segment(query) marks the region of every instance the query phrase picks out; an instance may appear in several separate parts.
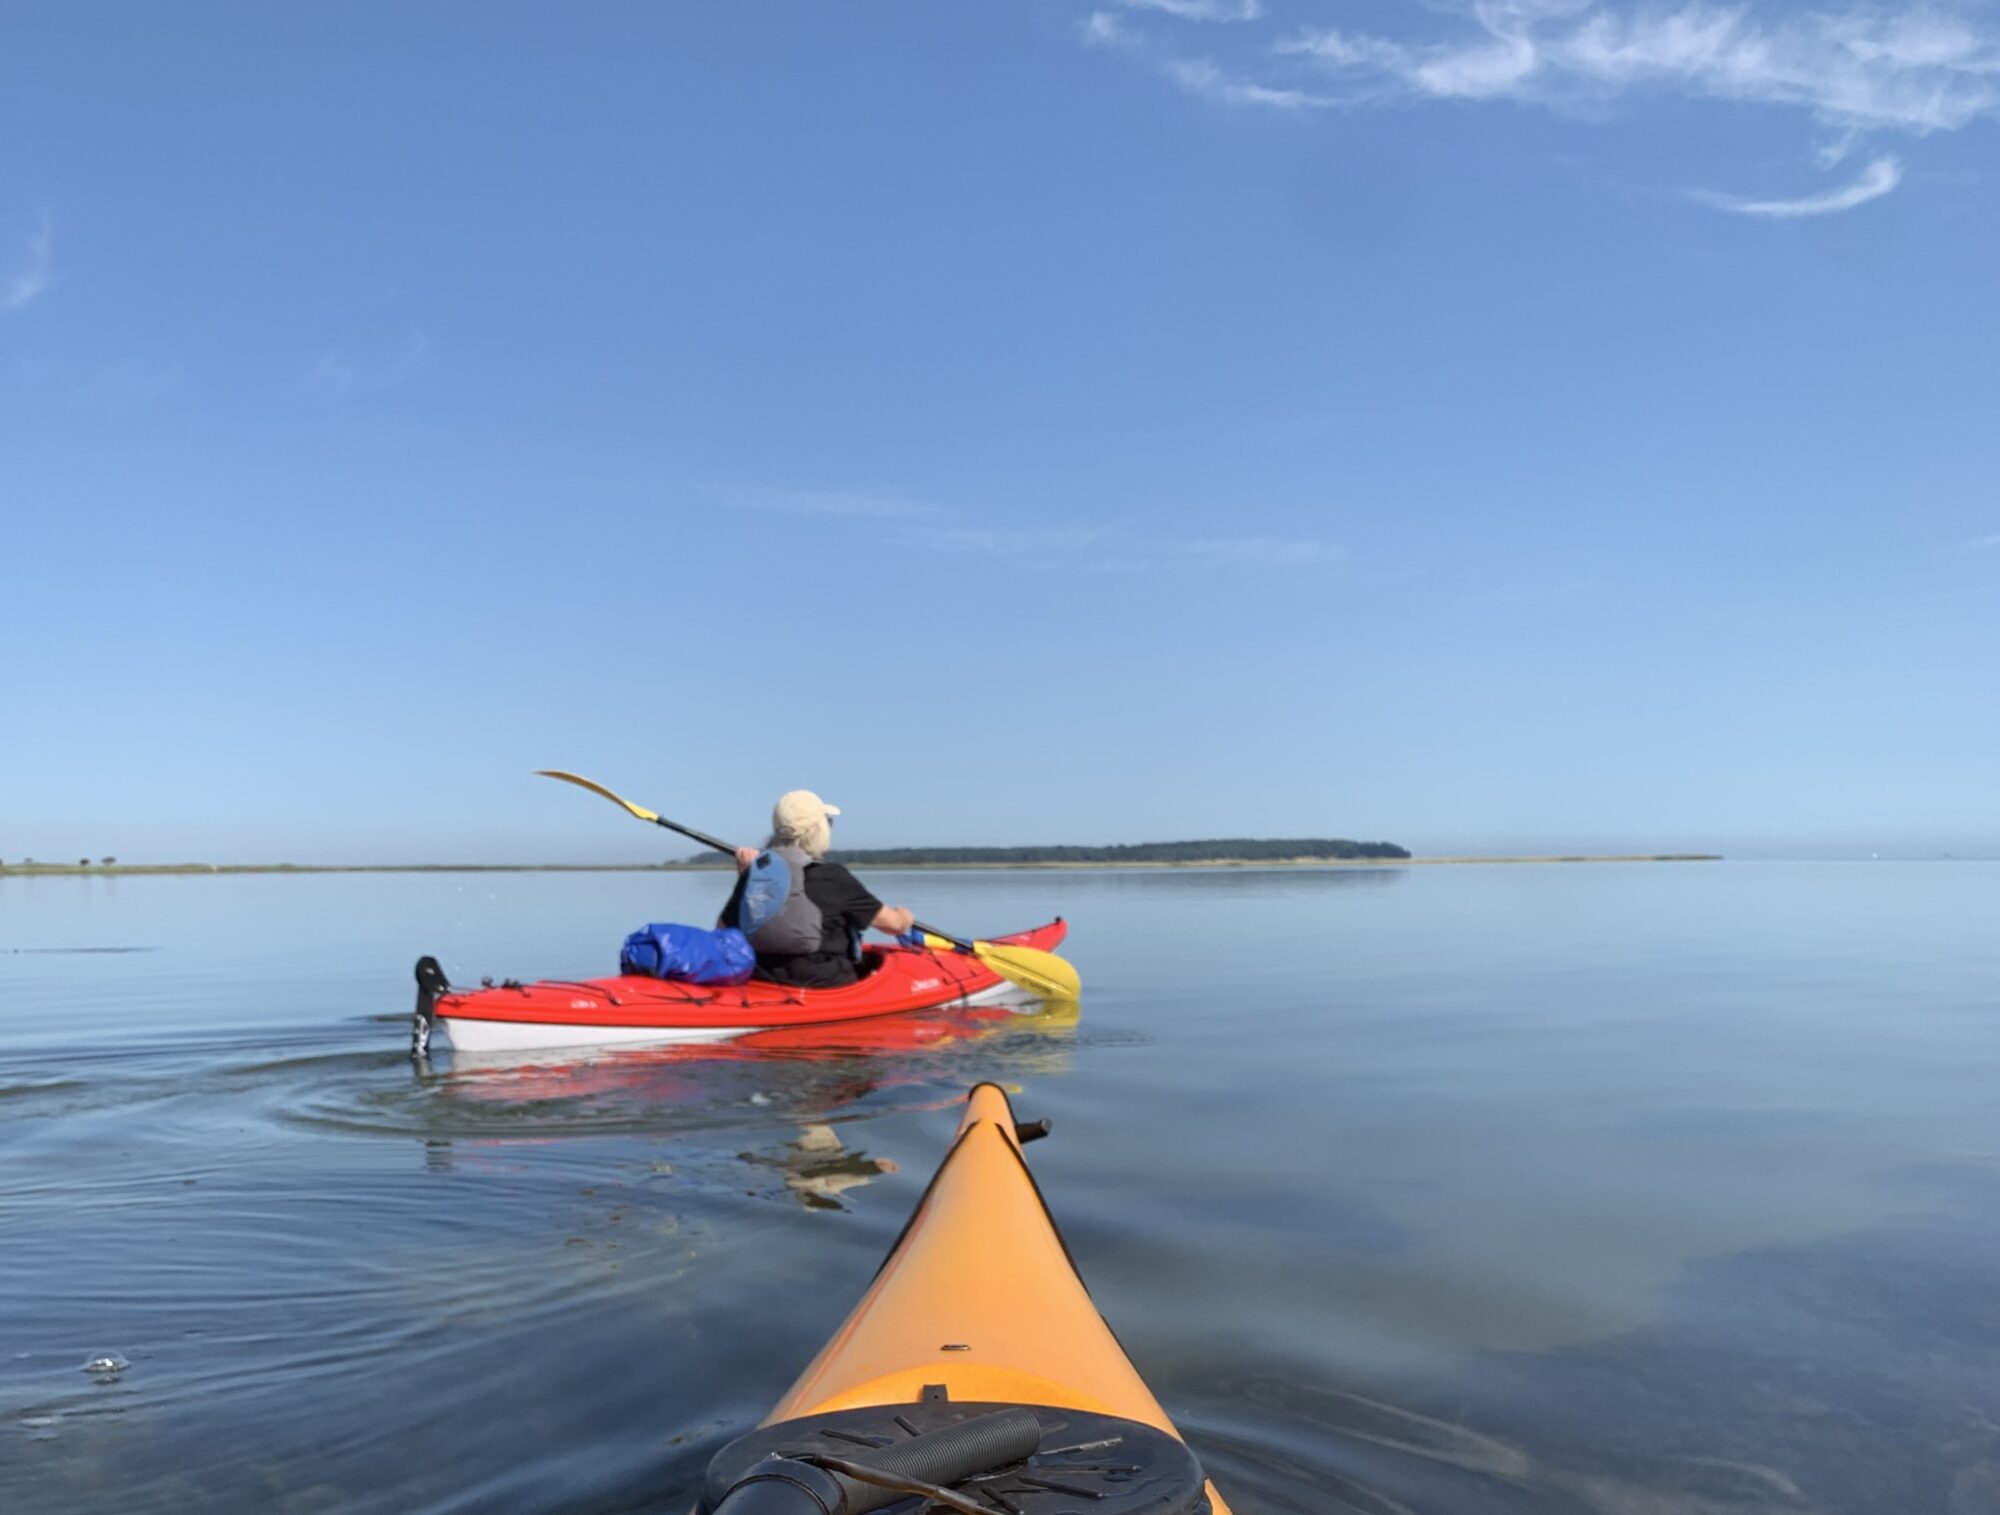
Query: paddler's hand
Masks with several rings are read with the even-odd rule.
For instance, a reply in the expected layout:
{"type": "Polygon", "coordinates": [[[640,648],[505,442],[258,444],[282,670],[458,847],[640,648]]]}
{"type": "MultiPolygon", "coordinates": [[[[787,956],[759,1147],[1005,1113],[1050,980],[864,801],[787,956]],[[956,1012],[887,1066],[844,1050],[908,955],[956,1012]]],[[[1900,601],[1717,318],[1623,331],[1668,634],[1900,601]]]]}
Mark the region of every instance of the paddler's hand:
{"type": "Polygon", "coordinates": [[[892,935],[901,935],[910,931],[914,923],[914,913],[907,908],[885,905],[879,910],[872,923],[874,928],[892,935]]]}
{"type": "Polygon", "coordinates": [[[760,849],[749,847],[740,847],[735,850],[734,855],[737,867],[739,872],[745,872],[752,866],[761,854],[760,849]]]}

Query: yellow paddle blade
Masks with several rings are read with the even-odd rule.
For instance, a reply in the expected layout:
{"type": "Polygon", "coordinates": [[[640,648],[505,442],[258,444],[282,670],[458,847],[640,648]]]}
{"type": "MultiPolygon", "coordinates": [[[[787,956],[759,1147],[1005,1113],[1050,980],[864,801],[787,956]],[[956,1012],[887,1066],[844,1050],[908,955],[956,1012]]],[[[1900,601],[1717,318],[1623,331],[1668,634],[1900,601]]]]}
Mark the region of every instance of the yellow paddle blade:
{"type": "MultiPolygon", "coordinates": [[[[975,954],[999,975],[1045,999],[1075,1000],[1080,998],[1080,978],[1072,964],[1052,953],[1031,947],[974,940],[971,945],[975,954]]],[[[923,932],[923,944],[932,951],[956,951],[958,944],[949,938],[923,932]]]]}
{"type": "Polygon", "coordinates": [[[1081,998],[1080,978],[1074,966],[1055,954],[1030,947],[975,941],[972,946],[977,957],[1002,977],[1044,999],[1075,1000],[1081,998]]]}
{"type": "Polygon", "coordinates": [[[643,821],[655,823],[660,819],[656,813],[625,799],[606,787],[594,781],[576,774],[558,770],[538,770],[537,774],[570,783],[591,791],[619,805],[635,817],[643,821]]]}

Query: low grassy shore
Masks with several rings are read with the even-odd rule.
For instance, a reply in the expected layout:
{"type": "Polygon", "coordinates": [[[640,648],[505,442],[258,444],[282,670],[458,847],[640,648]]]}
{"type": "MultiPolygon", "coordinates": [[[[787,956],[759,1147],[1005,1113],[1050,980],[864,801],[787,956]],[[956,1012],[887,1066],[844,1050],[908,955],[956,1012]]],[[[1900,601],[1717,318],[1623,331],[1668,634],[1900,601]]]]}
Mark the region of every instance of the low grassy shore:
{"type": "MultiPolygon", "coordinates": [[[[0,865],[0,877],[85,876],[92,877],[239,874],[509,873],[722,871],[732,866],[725,860],[710,862],[551,864],[411,864],[343,865],[170,863],[166,864],[65,864],[30,862],[0,865]]],[[[1254,868],[1283,867],[1384,868],[1443,865],[1702,862],[1723,860],[1718,854],[1623,854],[1418,857],[1391,859],[1342,859],[1305,857],[1289,859],[1210,859],[1182,862],[1083,863],[1053,862],[965,863],[954,862],[870,864],[871,871],[1002,869],[1008,870],[1254,868]]]]}

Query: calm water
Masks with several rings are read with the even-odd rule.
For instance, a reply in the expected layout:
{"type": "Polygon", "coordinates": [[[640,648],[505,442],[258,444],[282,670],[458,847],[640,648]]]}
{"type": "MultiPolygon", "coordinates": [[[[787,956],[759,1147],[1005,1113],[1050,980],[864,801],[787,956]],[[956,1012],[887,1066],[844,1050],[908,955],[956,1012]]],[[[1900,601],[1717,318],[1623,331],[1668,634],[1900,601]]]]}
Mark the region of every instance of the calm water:
{"type": "Polygon", "coordinates": [[[1065,913],[1089,996],[1076,1017],[930,1020],[877,1052],[519,1069],[413,1068],[404,1053],[412,959],[435,951],[455,978],[601,974],[635,925],[712,914],[715,877],[633,874],[0,880],[0,1508],[19,1511],[683,1511],[709,1453],[774,1400],[858,1295],[956,1124],[950,1099],[982,1076],[1020,1087],[1020,1111],[1056,1122],[1034,1163],[1097,1298],[1240,1512],[1995,1515],[2000,1494],[2000,864],[1722,865],[873,875],[882,892],[964,931],[996,931],[1065,913]],[[831,1124],[841,1152],[801,1152],[804,1127],[831,1124]],[[109,1352],[130,1366],[99,1380],[82,1365],[109,1352]]]}

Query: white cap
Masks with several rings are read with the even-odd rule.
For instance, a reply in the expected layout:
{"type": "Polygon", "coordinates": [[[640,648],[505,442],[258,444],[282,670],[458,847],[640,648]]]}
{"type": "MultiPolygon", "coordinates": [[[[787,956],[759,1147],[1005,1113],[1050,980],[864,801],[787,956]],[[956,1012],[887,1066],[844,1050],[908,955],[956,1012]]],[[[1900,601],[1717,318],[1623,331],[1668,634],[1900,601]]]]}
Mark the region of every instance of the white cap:
{"type": "Polygon", "coordinates": [[[783,794],[774,805],[772,821],[773,836],[794,838],[803,841],[813,838],[815,833],[822,831],[828,818],[841,813],[838,807],[828,804],[812,791],[798,790],[783,794]]]}

